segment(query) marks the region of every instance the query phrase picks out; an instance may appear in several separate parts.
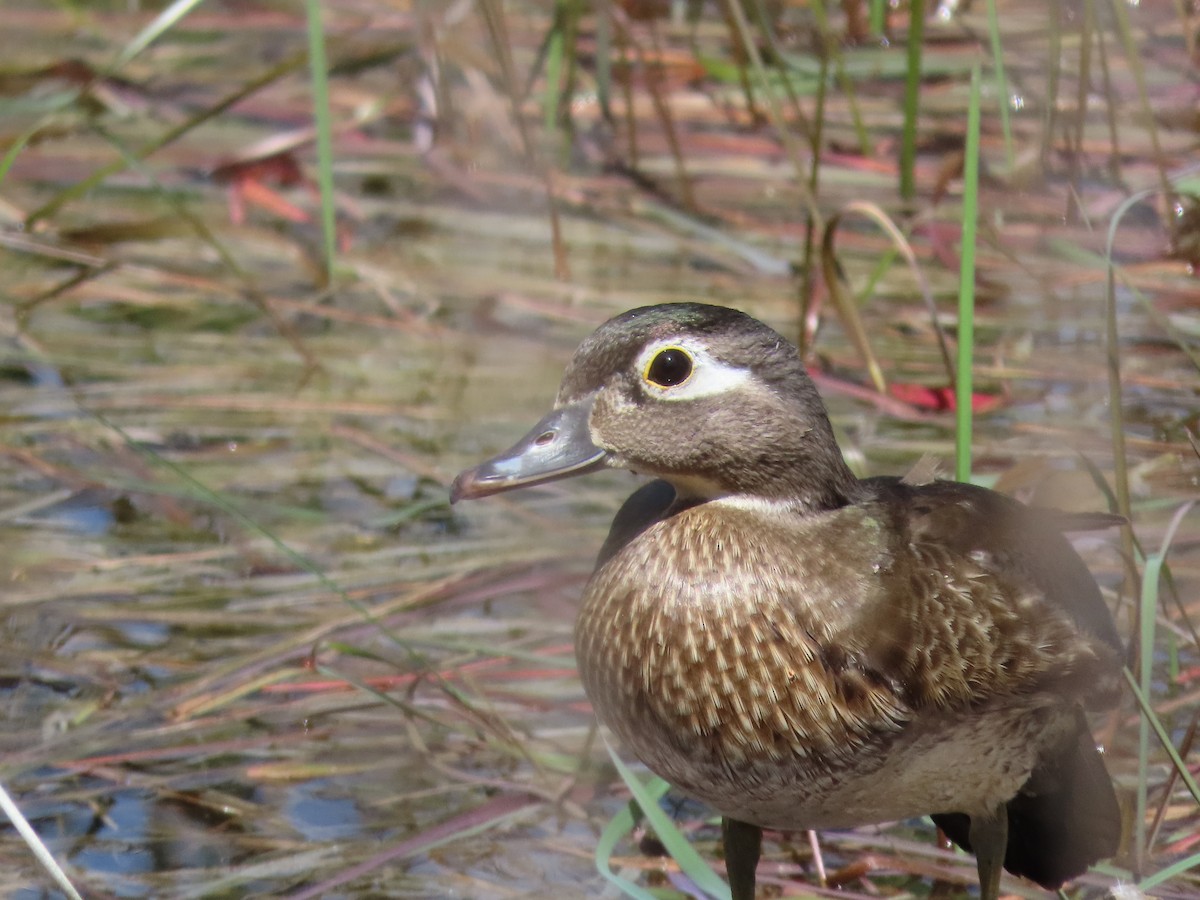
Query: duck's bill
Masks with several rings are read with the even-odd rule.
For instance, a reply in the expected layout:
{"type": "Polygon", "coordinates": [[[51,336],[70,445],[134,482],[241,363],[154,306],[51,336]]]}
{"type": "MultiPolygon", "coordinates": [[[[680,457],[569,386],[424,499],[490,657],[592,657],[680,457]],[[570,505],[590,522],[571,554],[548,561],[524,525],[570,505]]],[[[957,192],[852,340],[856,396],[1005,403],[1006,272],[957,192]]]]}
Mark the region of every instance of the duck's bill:
{"type": "Polygon", "coordinates": [[[546,416],[524,437],[510,449],[458,475],[451,487],[451,501],[480,498],[504,491],[543,483],[595,470],[604,467],[606,453],[591,442],[588,423],[592,403],[589,399],[559,408],[546,416]]]}

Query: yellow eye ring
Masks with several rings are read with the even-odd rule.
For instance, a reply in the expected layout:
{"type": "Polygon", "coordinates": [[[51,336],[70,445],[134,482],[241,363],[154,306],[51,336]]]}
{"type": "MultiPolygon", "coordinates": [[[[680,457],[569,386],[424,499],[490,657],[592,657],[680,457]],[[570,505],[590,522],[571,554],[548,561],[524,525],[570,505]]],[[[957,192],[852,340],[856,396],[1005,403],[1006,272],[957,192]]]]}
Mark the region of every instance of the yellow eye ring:
{"type": "Polygon", "coordinates": [[[694,369],[694,361],[692,355],[686,350],[677,346],[669,346],[660,350],[648,361],[642,376],[645,382],[659,388],[669,388],[678,386],[686,382],[691,376],[694,369]]]}

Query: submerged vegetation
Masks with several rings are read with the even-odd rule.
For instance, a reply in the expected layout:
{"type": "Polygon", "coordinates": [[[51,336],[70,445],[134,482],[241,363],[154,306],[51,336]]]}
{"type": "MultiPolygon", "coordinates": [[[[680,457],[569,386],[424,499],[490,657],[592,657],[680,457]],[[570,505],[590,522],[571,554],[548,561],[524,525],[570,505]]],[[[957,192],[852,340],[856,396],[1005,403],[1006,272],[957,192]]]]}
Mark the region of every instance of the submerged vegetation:
{"type": "MultiPolygon", "coordinates": [[[[660,806],[597,734],[575,673],[570,636],[579,589],[629,479],[601,475],[464,510],[449,509],[446,486],[458,469],[509,443],[545,405],[577,340],[614,312],[653,301],[698,300],[736,305],[792,334],[805,348],[851,464],[860,474],[902,472],[929,455],[969,476],[1043,506],[1122,513],[1131,525],[1076,535],[1130,645],[1129,697],[1096,727],[1128,817],[1123,854],[1076,884],[1078,897],[1121,884],[1161,897],[1200,897],[1200,810],[1194,742],[1200,714],[1200,390],[1199,11],[1191,1],[995,0],[930,8],[862,2],[411,2],[80,4],[14,0],[0,30],[0,539],[4,707],[0,781],[84,896],[585,896],[617,883],[662,897],[719,894],[705,863],[720,840],[707,812],[679,798],[660,806]],[[646,830],[628,806],[633,790],[652,814],[646,830]]],[[[944,896],[973,883],[971,858],[939,848],[927,822],[769,840],[759,882],[781,895],[944,896]]],[[[52,882],[13,827],[0,842],[5,896],[42,896],[52,882]]]]}

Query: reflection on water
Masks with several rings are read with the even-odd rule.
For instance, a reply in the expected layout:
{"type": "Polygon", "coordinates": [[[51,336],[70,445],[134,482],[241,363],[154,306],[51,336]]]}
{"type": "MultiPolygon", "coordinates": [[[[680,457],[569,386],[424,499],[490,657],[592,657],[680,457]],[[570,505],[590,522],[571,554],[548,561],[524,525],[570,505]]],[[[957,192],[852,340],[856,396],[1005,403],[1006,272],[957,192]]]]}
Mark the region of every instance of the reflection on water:
{"type": "Polygon", "coordinates": [[[49,530],[58,529],[77,532],[88,535],[99,535],[108,531],[114,523],[113,513],[108,507],[96,505],[81,497],[75,496],[65,502],[45,509],[33,517],[36,527],[49,530]]]}
{"type": "Polygon", "coordinates": [[[336,796],[338,787],[314,780],[288,792],[289,796],[284,806],[284,811],[292,825],[307,839],[315,841],[327,841],[358,836],[361,823],[361,817],[354,803],[347,798],[336,796]],[[332,796],[323,795],[327,789],[332,796]]]}

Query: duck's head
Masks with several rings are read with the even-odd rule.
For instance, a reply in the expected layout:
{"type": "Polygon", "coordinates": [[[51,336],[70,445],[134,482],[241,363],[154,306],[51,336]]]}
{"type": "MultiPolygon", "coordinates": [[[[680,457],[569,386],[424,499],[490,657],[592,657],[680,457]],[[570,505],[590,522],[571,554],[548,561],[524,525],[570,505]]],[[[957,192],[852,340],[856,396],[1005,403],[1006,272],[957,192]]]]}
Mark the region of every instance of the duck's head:
{"type": "Polygon", "coordinates": [[[794,346],[771,328],[736,310],[703,304],[681,303],[637,308],[607,321],[582,343],[567,368],[553,410],[511,449],[459,475],[452,488],[452,500],[474,498],[612,466],[668,480],[681,496],[708,499],[731,496],[784,501],[811,508],[833,508],[852,499],[859,483],[844,463],[822,402],[794,346]]]}

